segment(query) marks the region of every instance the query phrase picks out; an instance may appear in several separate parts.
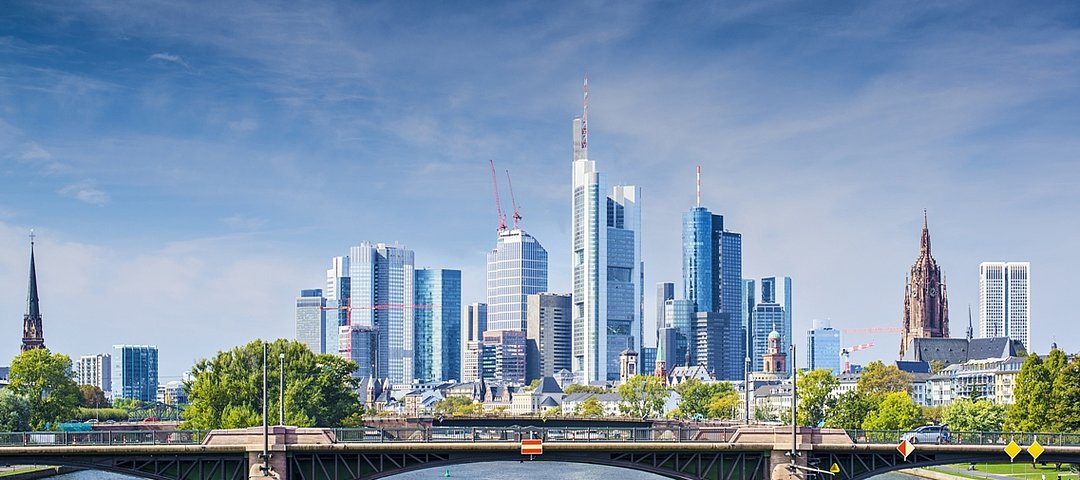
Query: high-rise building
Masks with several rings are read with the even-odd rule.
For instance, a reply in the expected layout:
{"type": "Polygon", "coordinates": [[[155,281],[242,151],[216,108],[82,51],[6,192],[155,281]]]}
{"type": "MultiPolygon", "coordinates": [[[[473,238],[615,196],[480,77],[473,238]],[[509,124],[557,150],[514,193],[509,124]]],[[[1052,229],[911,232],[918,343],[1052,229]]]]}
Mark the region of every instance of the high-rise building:
{"type": "Polygon", "coordinates": [[[414,284],[414,252],[401,246],[364,242],[357,246],[351,247],[349,259],[350,292],[349,307],[349,320],[352,325],[373,327],[377,336],[376,348],[371,362],[375,367],[373,376],[377,378],[388,378],[392,384],[401,385],[411,384],[414,379],[414,323],[415,319],[414,284]]]}
{"type": "Polygon", "coordinates": [[[587,132],[588,92],[586,79],[583,115],[573,121],[572,255],[573,315],[573,369],[576,382],[617,381],[619,376],[619,353],[629,346],[640,349],[643,332],[643,264],[641,260],[641,191],[639,187],[619,185],[609,188],[605,178],[596,168],[595,162],[588,157],[588,137],[587,132]]]}
{"type": "Polygon", "coordinates": [[[146,402],[155,402],[158,384],[158,350],[156,346],[142,345],[114,345],[114,351],[112,355],[112,399],[118,398],[131,399],[146,402]]]}
{"type": "Polygon", "coordinates": [[[463,329],[462,338],[463,342],[476,341],[482,341],[483,336],[483,332],[487,330],[487,303],[472,303],[467,306],[466,321],[463,329]]]}
{"type": "Polygon", "coordinates": [[[418,303],[415,315],[415,380],[422,382],[444,381],[459,378],[461,370],[461,271],[445,269],[416,269],[415,274],[415,292],[414,301],[418,303]]]}
{"type": "Polygon", "coordinates": [[[492,369],[484,364],[493,364],[493,379],[513,384],[525,384],[526,344],[525,333],[517,330],[490,330],[484,333],[484,347],[481,351],[481,372],[492,369]]]}
{"type": "Polygon", "coordinates": [[[752,348],[751,357],[753,371],[760,372],[764,370],[763,357],[767,350],[769,334],[775,330],[780,336],[783,345],[788,345],[792,342],[791,291],[791,277],[779,277],[779,283],[777,277],[767,277],[760,280],[761,289],[760,302],[755,304],[751,317],[752,335],[749,343],[752,348]]]}
{"type": "Polygon", "coordinates": [[[22,341],[20,351],[24,352],[32,349],[45,348],[43,336],[43,328],[36,274],[34,251],[34,240],[35,236],[32,231],[30,235],[31,245],[28,290],[27,309],[23,319],[23,330],[22,341]]]}
{"type": "Polygon", "coordinates": [[[336,315],[330,314],[335,325],[327,325],[326,302],[321,289],[302,289],[296,300],[296,340],[307,345],[314,354],[329,353],[337,354],[337,348],[336,333],[338,328],[336,324],[336,315]],[[328,327],[335,332],[334,336],[327,335],[328,327]],[[327,338],[335,338],[334,344],[327,344],[327,338]]]}
{"type": "Polygon", "coordinates": [[[84,355],[80,357],[77,366],[77,380],[80,385],[91,385],[99,388],[104,392],[110,392],[112,389],[111,374],[112,376],[111,354],[95,354],[93,355],[84,355]]]}
{"type": "Polygon", "coordinates": [[[341,327],[349,325],[349,310],[351,290],[351,284],[349,274],[349,256],[338,256],[332,258],[331,267],[327,271],[327,283],[323,293],[326,300],[325,311],[325,337],[324,342],[326,353],[337,354],[336,346],[340,344],[339,336],[341,327]]]}
{"type": "Polygon", "coordinates": [[[675,343],[675,348],[671,350],[665,364],[669,370],[677,366],[691,366],[696,364],[693,358],[693,351],[691,347],[694,338],[693,321],[695,312],[694,305],[690,300],[674,299],[666,301],[665,310],[665,327],[674,329],[677,333],[675,343]]]}
{"type": "Polygon", "coordinates": [[[979,303],[980,336],[985,338],[994,337],[1006,337],[1020,341],[1030,352],[1030,308],[1029,304],[1030,284],[1030,262],[984,262],[980,264],[979,303]]]}
{"type": "Polygon", "coordinates": [[[828,369],[836,376],[841,375],[842,369],[840,354],[841,350],[841,331],[832,328],[828,320],[813,320],[813,328],[807,332],[807,364],[810,370],[823,369],[828,369]]]}
{"type": "Polygon", "coordinates": [[[527,299],[526,356],[526,384],[538,378],[553,376],[560,370],[570,370],[572,346],[571,337],[571,296],[551,293],[530,294],[527,299]]]}
{"type": "Polygon", "coordinates": [[[644,374],[651,374],[655,371],[658,347],[643,347],[641,354],[641,364],[640,371],[644,374]]]}
{"type": "Polygon", "coordinates": [[[499,231],[496,247],[487,254],[487,330],[514,330],[524,332],[526,327],[526,304],[528,295],[547,291],[548,283],[548,256],[546,251],[538,241],[523,230],[517,229],[499,231]]]}
{"type": "Polygon", "coordinates": [[[371,377],[377,378],[375,361],[378,348],[378,338],[377,331],[374,327],[361,325],[346,325],[339,328],[337,353],[343,358],[357,363],[358,367],[353,376],[360,379],[371,377]]]}
{"type": "Polygon", "coordinates": [[[949,338],[948,308],[947,291],[940,269],[931,254],[931,246],[927,218],[924,210],[924,222],[920,246],[920,253],[909,274],[905,291],[903,327],[899,356],[905,359],[905,354],[915,338],[949,338]]]}
{"type": "Polygon", "coordinates": [[[667,301],[675,299],[675,284],[672,282],[659,282],[657,286],[656,307],[657,311],[655,319],[657,331],[665,326],[667,315],[666,317],[665,306],[667,301]]]}

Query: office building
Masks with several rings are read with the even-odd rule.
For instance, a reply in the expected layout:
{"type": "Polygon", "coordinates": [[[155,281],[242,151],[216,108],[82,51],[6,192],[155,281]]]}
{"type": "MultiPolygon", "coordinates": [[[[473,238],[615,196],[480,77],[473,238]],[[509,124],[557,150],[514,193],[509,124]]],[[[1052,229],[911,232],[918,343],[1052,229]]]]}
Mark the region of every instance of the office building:
{"type": "Polygon", "coordinates": [[[641,354],[641,364],[640,371],[644,374],[651,374],[655,371],[658,348],[654,347],[643,347],[641,354]]]}
{"type": "Polygon", "coordinates": [[[514,330],[524,332],[526,327],[526,304],[528,295],[546,292],[548,287],[548,256],[546,251],[536,239],[520,228],[500,231],[495,248],[487,254],[487,330],[514,330]]]}
{"type": "MultiPolygon", "coordinates": [[[[335,333],[338,329],[337,325],[327,326],[326,302],[321,289],[301,290],[300,295],[296,300],[295,329],[296,340],[306,345],[314,354],[329,353],[337,354],[336,345],[336,335],[328,336],[326,328],[330,327],[335,333]],[[334,344],[326,344],[328,338],[335,338],[334,344]]],[[[332,311],[331,317],[336,324],[336,315],[332,311]]]]}
{"type": "Polygon", "coordinates": [[[666,301],[675,299],[675,284],[672,282],[662,282],[657,284],[656,307],[657,311],[655,319],[656,330],[658,331],[665,326],[667,317],[665,309],[666,301]]]}
{"type": "Polygon", "coordinates": [[[751,352],[752,371],[761,372],[764,368],[763,357],[767,351],[769,334],[775,330],[780,336],[782,345],[787,346],[792,342],[791,291],[792,282],[790,277],[767,277],[760,280],[760,301],[755,304],[751,317],[752,335],[750,340],[751,352]]]}
{"type": "Polygon", "coordinates": [[[444,381],[459,378],[461,369],[461,271],[445,269],[416,269],[415,274],[415,292],[414,301],[418,304],[415,313],[415,380],[422,383],[444,381]]]}
{"type": "Polygon", "coordinates": [[[931,253],[931,246],[927,218],[924,210],[924,222],[920,245],[920,253],[907,278],[904,303],[901,341],[899,354],[900,358],[907,358],[906,353],[915,338],[946,338],[950,336],[949,329],[947,289],[942,279],[942,273],[931,253]]]}
{"type": "Polygon", "coordinates": [[[348,312],[351,325],[373,327],[377,337],[373,358],[368,363],[374,365],[373,377],[378,378],[388,378],[393,385],[406,385],[414,382],[414,324],[415,320],[414,283],[414,252],[401,246],[364,242],[351,248],[349,258],[350,293],[348,312]]]}
{"type": "Polygon", "coordinates": [[[841,350],[841,332],[831,327],[829,320],[813,320],[813,328],[807,332],[807,364],[810,370],[825,369],[832,371],[834,376],[839,376],[842,371],[842,364],[840,356],[841,350]]]}
{"type": "Polygon", "coordinates": [[[358,365],[358,370],[354,372],[353,377],[363,379],[373,377],[377,378],[376,373],[376,357],[378,349],[378,336],[375,327],[359,325],[345,325],[338,328],[339,332],[337,336],[338,341],[337,352],[340,357],[353,361],[358,365]]]}
{"type": "Polygon", "coordinates": [[[530,294],[527,299],[526,352],[526,384],[541,377],[552,377],[560,370],[570,370],[572,349],[571,332],[571,296],[551,293],[530,294]]]}
{"type": "Polygon", "coordinates": [[[1029,304],[1030,286],[1030,262],[984,262],[980,264],[979,303],[980,336],[984,338],[999,337],[1007,337],[1021,342],[1025,347],[1030,349],[1030,308],[1029,304]]]}
{"type": "Polygon", "coordinates": [[[525,384],[526,350],[526,337],[524,332],[513,330],[490,330],[484,333],[484,348],[481,352],[481,374],[486,370],[493,371],[492,379],[508,383],[520,385],[525,384]]]}
{"type": "Polygon", "coordinates": [[[669,370],[677,366],[689,366],[694,365],[693,352],[690,346],[694,337],[693,324],[695,312],[693,303],[689,300],[676,299],[667,301],[665,307],[665,327],[674,329],[676,333],[675,348],[669,351],[669,357],[665,359],[665,365],[669,370]]]}
{"type": "Polygon", "coordinates": [[[573,369],[577,383],[619,380],[619,353],[629,346],[640,349],[643,332],[643,264],[641,258],[641,191],[639,187],[619,185],[611,187],[588,155],[588,98],[586,81],[583,115],[573,121],[572,257],[571,261],[573,294],[573,369]]]}
{"type": "Polygon", "coordinates": [[[112,364],[112,399],[122,398],[148,402],[156,401],[158,382],[158,350],[156,346],[140,345],[115,345],[111,360],[112,364]]]}
{"type": "Polygon", "coordinates": [[[487,303],[472,303],[467,306],[466,317],[462,335],[463,342],[478,341],[482,341],[483,336],[483,332],[487,330],[487,303]]]}
{"type": "Polygon", "coordinates": [[[79,385],[89,385],[97,387],[108,394],[112,389],[112,384],[111,380],[112,376],[111,355],[109,354],[81,355],[77,364],[77,381],[79,385]]]}
{"type": "Polygon", "coordinates": [[[339,337],[341,327],[349,325],[349,300],[351,293],[351,284],[349,274],[349,256],[338,256],[332,258],[331,265],[326,274],[326,288],[322,291],[325,298],[325,316],[324,339],[325,353],[338,354],[337,346],[341,341],[339,337]]]}

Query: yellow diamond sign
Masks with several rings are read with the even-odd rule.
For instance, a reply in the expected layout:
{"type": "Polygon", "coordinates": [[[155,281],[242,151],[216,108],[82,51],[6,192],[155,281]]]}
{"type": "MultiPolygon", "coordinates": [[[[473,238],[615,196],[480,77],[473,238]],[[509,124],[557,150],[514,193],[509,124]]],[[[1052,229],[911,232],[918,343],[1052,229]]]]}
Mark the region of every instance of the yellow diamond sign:
{"type": "Polygon", "coordinates": [[[1017,445],[1015,441],[1011,441],[1004,449],[1005,453],[1009,455],[1011,461],[1014,460],[1017,455],[1022,451],[1021,446],[1017,445]]]}
{"type": "Polygon", "coordinates": [[[1027,449],[1028,453],[1032,456],[1034,463],[1038,458],[1045,450],[1036,439],[1027,449]]]}

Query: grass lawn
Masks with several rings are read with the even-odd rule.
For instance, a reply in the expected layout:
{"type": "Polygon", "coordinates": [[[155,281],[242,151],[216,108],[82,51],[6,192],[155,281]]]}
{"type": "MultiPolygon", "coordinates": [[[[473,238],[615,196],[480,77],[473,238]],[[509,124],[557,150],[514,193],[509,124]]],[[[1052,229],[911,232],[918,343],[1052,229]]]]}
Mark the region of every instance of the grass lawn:
{"type": "Polygon", "coordinates": [[[986,473],[1007,476],[1019,479],[1041,480],[1044,476],[1048,480],[1057,480],[1058,476],[1064,479],[1074,479],[1078,478],[1076,473],[1070,473],[1068,464],[1063,464],[1061,470],[1056,470],[1054,464],[1043,465],[1039,464],[1034,466],[1030,463],[1021,463],[989,464],[980,463],[976,465],[976,471],[966,471],[968,464],[951,465],[952,467],[965,470],[962,474],[951,470],[944,473],[970,478],[986,478],[981,475],[986,473]]]}
{"type": "Polygon", "coordinates": [[[0,471],[0,477],[2,477],[19,474],[37,471],[49,470],[55,467],[27,467],[25,468],[17,468],[12,470],[6,471],[0,471]]]}

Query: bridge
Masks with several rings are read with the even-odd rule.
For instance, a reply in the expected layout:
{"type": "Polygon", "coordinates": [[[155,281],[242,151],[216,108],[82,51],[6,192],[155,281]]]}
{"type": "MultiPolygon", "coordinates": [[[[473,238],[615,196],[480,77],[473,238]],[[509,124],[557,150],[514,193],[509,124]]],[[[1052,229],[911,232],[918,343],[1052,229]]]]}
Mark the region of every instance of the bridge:
{"type": "MultiPolygon", "coordinates": [[[[337,429],[270,427],[265,438],[262,428],[206,431],[72,432],[0,433],[0,464],[43,464],[82,467],[159,480],[340,480],[377,479],[415,470],[468,463],[512,460],[589,463],[651,472],[666,478],[725,480],[834,478],[840,480],[864,479],[892,470],[950,464],[1009,462],[1003,449],[1011,440],[1026,447],[1037,439],[1045,448],[1037,460],[1050,463],[1080,463],[1080,435],[1011,433],[1005,432],[954,433],[954,442],[942,445],[920,444],[905,458],[896,448],[901,432],[849,432],[837,430],[783,427],[674,425],[645,427],[575,427],[571,426],[367,428],[337,429]],[[522,439],[542,441],[541,455],[522,455],[522,439]],[[797,454],[794,468],[789,455],[793,445],[797,454]]],[[[1015,461],[1032,462],[1029,452],[1021,452],[1015,461]]]]}

